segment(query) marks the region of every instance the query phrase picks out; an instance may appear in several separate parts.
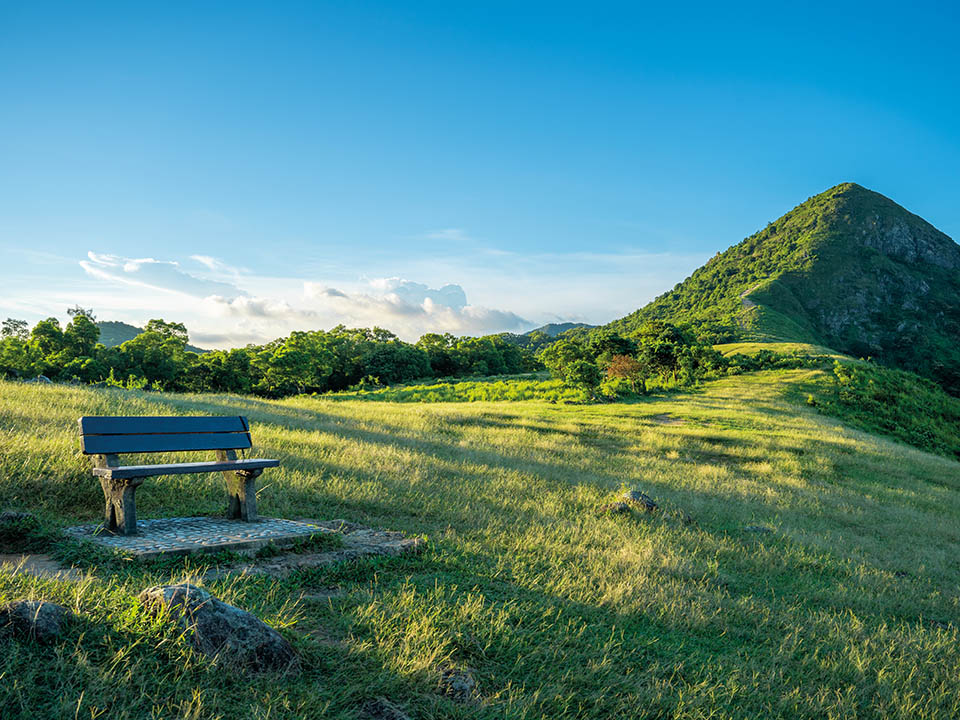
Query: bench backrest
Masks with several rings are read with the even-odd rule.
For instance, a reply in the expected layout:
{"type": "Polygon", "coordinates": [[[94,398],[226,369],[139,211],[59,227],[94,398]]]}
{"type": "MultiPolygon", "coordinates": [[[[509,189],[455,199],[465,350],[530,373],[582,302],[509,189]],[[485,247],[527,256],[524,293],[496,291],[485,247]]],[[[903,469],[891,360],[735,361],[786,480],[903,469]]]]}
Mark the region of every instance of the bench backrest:
{"type": "Polygon", "coordinates": [[[82,453],[87,454],[108,454],[247,449],[252,446],[247,419],[242,416],[157,416],[153,417],[89,416],[79,418],[82,453]]]}

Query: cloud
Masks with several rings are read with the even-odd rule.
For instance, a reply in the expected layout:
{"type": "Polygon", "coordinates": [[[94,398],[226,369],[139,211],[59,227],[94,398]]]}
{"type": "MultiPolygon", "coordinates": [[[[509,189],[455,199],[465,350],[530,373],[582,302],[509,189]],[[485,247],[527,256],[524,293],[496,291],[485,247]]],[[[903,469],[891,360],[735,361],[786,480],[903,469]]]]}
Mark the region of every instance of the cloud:
{"type": "Polygon", "coordinates": [[[426,285],[394,277],[370,280],[369,285],[373,292],[346,292],[326,286],[309,282],[304,285],[305,296],[313,302],[311,311],[318,316],[337,316],[343,324],[358,326],[379,326],[389,329],[404,339],[414,339],[427,332],[448,332],[460,335],[476,335],[507,331],[521,331],[533,326],[528,320],[513,312],[468,305],[465,291],[458,285],[447,285],[435,290],[426,285]]]}
{"type": "MultiPolygon", "coordinates": [[[[194,343],[204,347],[227,347],[266,342],[298,330],[328,329],[339,324],[355,327],[381,326],[410,341],[427,332],[449,332],[456,335],[480,335],[504,331],[521,332],[546,322],[579,321],[600,324],[633,311],[689,274],[706,256],[668,252],[651,253],[638,250],[528,253],[462,244],[445,252],[405,252],[366,261],[361,265],[324,262],[316,278],[297,276],[297,269],[266,276],[232,265],[229,260],[204,253],[174,258],[150,256],[136,258],[93,252],[80,262],[83,272],[77,272],[77,258],[23,257],[24,270],[0,288],[0,311],[32,321],[63,312],[77,303],[95,309],[99,317],[141,324],[154,316],[186,323],[194,343]],[[51,267],[58,267],[58,282],[50,288],[51,267]]],[[[463,230],[449,229],[431,233],[448,239],[468,237],[463,230]]]]}
{"type": "Polygon", "coordinates": [[[438,289],[431,289],[425,284],[413,282],[394,277],[370,280],[370,285],[376,289],[386,293],[394,295],[401,300],[412,305],[421,305],[428,299],[435,304],[445,307],[456,309],[463,309],[467,304],[466,294],[460,285],[452,284],[445,285],[438,289]]]}
{"type": "MultiPolygon", "coordinates": [[[[91,251],[87,253],[88,259],[79,261],[80,265],[86,273],[92,277],[119,285],[143,287],[167,292],[184,294],[200,298],[215,294],[235,297],[245,294],[233,284],[214,280],[201,278],[184,271],[177,262],[158,260],[151,258],[130,258],[109,254],[102,254],[91,251]]],[[[212,264],[216,262],[213,258],[209,258],[212,264]]]]}

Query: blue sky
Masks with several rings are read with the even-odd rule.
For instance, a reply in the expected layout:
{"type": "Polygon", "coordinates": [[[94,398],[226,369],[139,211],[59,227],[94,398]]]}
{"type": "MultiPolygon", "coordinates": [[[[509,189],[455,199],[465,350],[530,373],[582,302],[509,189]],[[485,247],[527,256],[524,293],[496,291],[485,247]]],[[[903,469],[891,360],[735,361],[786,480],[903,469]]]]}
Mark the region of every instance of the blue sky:
{"type": "Polygon", "coordinates": [[[677,5],[518,3],[0,3],[0,257],[4,258],[0,313],[34,321],[78,304],[94,308],[100,317],[140,323],[157,316],[186,322],[196,343],[212,347],[266,340],[294,329],[379,324],[412,339],[429,330],[471,334],[520,329],[555,320],[606,321],[632,311],[685,277],[703,261],[825,188],[849,179],[888,195],[952,236],[960,238],[960,12],[947,4],[846,3],[677,5]]]}

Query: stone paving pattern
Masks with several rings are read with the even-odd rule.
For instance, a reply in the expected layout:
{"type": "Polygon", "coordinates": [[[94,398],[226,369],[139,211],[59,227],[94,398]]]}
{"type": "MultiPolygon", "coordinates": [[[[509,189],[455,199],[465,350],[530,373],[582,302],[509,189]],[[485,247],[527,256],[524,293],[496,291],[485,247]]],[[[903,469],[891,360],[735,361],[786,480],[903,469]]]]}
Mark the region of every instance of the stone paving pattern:
{"type": "Polygon", "coordinates": [[[147,558],[162,554],[174,555],[225,550],[254,550],[269,544],[281,547],[318,533],[331,533],[337,531],[314,523],[295,520],[262,518],[256,522],[210,517],[149,519],[138,521],[136,535],[128,536],[107,534],[102,531],[102,525],[88,525],[65,528],[66,533],[75,538],[89,541],[107,548],[127,552],[141,558],[147,558]]]}

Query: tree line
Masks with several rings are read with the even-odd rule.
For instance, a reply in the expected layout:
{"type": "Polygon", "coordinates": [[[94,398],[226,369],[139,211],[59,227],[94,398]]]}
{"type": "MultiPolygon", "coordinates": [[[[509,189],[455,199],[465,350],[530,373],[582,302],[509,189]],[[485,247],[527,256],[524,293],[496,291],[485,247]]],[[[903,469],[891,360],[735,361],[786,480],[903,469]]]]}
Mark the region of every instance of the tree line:
{"type": "Polygon", "coordinates": [[[646,393],[652,388],[683,387],[720,374],[798,365],[799,359],[771,354],[728,359],[698,338],[693,330],[658,321],[647,322],[627,335],[608,328],[570,330],[552,339],[541,332],[523,336],[504,333],[480,337],[456,337],[450,334],[425,333],[416,343],[406,343],[386,329],[336,327],[328,331],[298,331],[264,344],[198,353],[187,350],[188,334],[185,325],[153,318],[135,338],[109,348],[99,342],[100,331],[92,311],[77,307],[68,310],[71,319],[64,328],[55,317],[40,321],[31,329],[25,321],[8,319],[0,327],[0,377],[25,380],[44,377],[56,382],[74,382],[171,391],[252,394],[270,398],[376,387],[434,379],[510,375],[548,369],[554,377],[593,400],[646,393]]]}
{"type": "Polygon", "coordinates": [[[432,333],[424,335],[416,344],[406,343],[387,330],[338,326],[328,331],[300,331],[262,345],[200,353],[187,351],[188,335],[185,325],[153,318],[138,336],[112,348],[98,342],[100,333],[92,311],[72,307],[69,322],[64,328],[55,317],[40,321],[32,329],[22,320],[6,319],[0,328],[0,377],[12,379],[48,378],[52,381],[115,385],[173,391],[250,393],[266,397],[337,391],[359,386],[376,386],[433,378],[514,374],[543,368],[530,350],[510,340],[506,334],[474,338],[432,333]]]}

